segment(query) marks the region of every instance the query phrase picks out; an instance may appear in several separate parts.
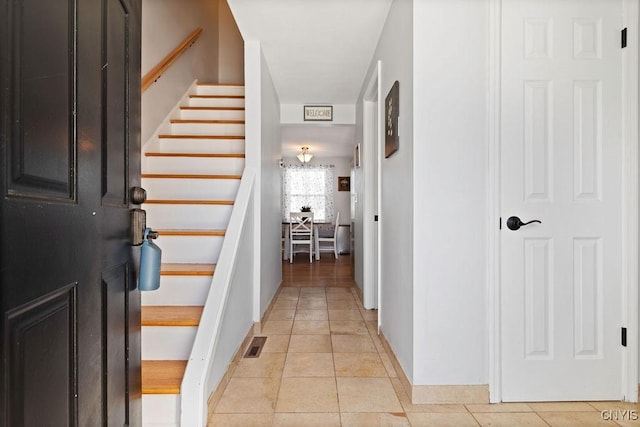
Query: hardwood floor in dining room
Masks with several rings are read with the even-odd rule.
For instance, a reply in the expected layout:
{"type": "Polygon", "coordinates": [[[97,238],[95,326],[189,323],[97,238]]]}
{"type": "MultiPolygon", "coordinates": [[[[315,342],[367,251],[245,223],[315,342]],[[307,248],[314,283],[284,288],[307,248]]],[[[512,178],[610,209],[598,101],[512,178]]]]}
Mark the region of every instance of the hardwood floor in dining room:
{"type": "Polygon", "coordinates": [[[352,258],[350,254],[339,255],[337,260],[332,254],[322,254],[320,261],[315,260],[310,264],[308,254],[302,253],[298,253],[291,264],[288,260],[282,260],[282,287],[350,287],[354,285],[352,271],[352,258]]]}

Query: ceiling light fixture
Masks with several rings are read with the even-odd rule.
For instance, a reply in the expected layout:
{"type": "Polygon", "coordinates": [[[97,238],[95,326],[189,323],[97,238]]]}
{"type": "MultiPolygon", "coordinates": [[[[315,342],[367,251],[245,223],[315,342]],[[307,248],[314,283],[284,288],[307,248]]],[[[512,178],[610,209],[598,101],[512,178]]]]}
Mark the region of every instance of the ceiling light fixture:
{"type": "Polygon", "coordinates": [[[301,148],[302,152],[301,153],[297,155],[297,157],[302,163],[306,163],[310,162],[313,156],[312,154],[308,153],[309,148],[307,147],[303,147],[301,148]]]}

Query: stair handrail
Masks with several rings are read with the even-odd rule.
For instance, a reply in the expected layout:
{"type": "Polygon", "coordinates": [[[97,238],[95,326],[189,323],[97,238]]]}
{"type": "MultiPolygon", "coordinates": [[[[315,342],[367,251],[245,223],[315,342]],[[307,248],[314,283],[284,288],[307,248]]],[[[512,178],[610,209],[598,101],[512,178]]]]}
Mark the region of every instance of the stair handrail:
{"type": "Polygon", "coordinates": [[[198,27],[171,52],[154,67],[142,78],[141,89],[143,92],[161,77],[164,73],[187,49],[191,47],[200,36],[204,30],[200,27],[198,27]]]}
{"type": "Polygon", "coordinates": [[[206,422],[208,397],[207,381],[211,371],[213,360],[219,341],[223,320],[238,257],[238,252],[249,208],[251,204],[255,173],[246,168],[243,173],[216,266],[210,289],[205,303],[181,387],[181,425],[187,426],[205,426],[206,422]],[[222,288],[222,294],[215,291],[222,288]]]}

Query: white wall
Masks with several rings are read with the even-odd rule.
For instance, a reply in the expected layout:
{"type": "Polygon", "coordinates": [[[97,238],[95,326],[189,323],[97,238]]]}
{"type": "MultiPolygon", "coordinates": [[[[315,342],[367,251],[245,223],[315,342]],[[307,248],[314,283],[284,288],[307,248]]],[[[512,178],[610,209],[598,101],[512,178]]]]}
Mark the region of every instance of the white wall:
{"type": "Polygon", "coordinates": [[[416,142],[413,149],[414,249],[413,254],[414,306],[414,385],[451,384],[486,384],[488,380],[488,354],[486,265],[487,261],[486,230],[488,103],[488,61],[488,2],[475,0],[414,1],[414,26],[413,61],[414,85],[413,135],[416,142]]]}
{"type": "MultiPolygon", "coordinates": [[[[414,285],[413,274],[413,191],[414,187],[413,172],[413,136],[412,132],[413,108],[413,37],[412,0],[395,0],[390,9],[367,75],[371,74],[378,60],[382,60],[382,100],[397,79],[400,83],[400,149],[388,159],[382,159],[381,190],[382,194],[380,218],[381,224],[381,257],[382,261],[380,313],[382,330],[407,376],[412,380],[414,355],[413,348],[414,319],[413,289],[414,285]]],[[[357,103],[357,128],[358,142],[362,143],[362,103],[366,81],[357,103]]]]}
{"type": "Polygon", "coordinates": [[[226,0],[219,0],[219,29],[218,62],[219,66],[218,75],[218,83],[231,84],[242,84],[244,81],[244,42],[231,11],[226,0]]]}
{"type": "Polygon", "coordinates": [[[196,43],[179,58],[156,83],[152,84],[142,95],[142,139],[143,143],[149,139],[165,117],[195,80],[216,82],[218,78],[218,0],[142,0],[142,77],[174,49],[192,32],[198,27],[202,27],[204,31],[196,43]]]}
{"type": "MultiPolygon", "coordinates": [[[[347,225],[350,223],[350,191],[338,191],[338,177],[344,176],[349,177],[350,175],[352,157],[322,157],[314,156],[309,165],[333,165],[334,193],[334,213],[340,212],[340,224],[347,225]]],[[[301,165],[300,161],[294,157],[287,157],[283,159],[285,165],[301,165]]],[[[281,185],[281,177],[278,175],[279,182],[281,185]]]]}
{"type": "Polygon", "coordinates": [[[279,100],[259,42],[254,40],[247,40],[245,44],[245,108],[246,120],[245,137],[246,167],[256,171],[255,194],[255,214],[254,268],[256,272],[254,292],[254,321],[259,321],[282,281],[281,254],[281,225],[280,206],[281,194],[279,161],[280,157],[280,125],[279,100]]]}

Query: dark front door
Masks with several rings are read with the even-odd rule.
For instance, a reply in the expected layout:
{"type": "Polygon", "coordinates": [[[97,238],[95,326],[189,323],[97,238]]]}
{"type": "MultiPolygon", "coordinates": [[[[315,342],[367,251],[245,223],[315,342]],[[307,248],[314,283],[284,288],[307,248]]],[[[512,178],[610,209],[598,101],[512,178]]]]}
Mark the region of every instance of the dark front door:
{"type": "Polygon", "coordinates": [[[132,250],[129,244],[129,189],[139,183],[139,75],[140,0],[0,0],[0,322],[2,337],[0,424],[4,426],[119,426],[140,424],[140,385],[139,304],[132,250]]]}

